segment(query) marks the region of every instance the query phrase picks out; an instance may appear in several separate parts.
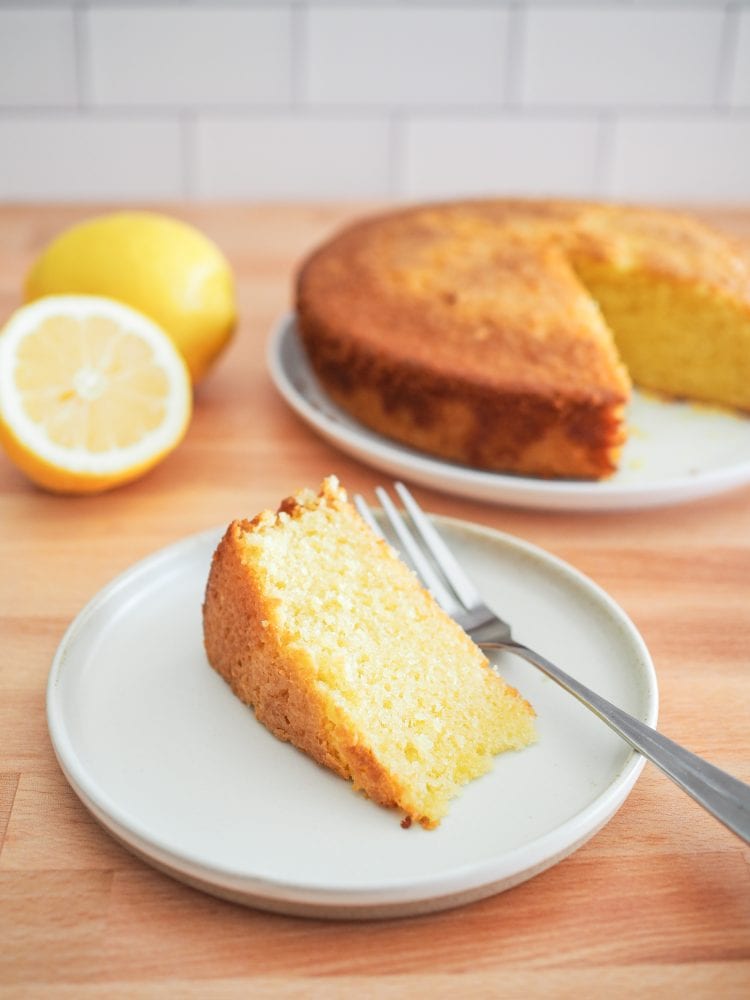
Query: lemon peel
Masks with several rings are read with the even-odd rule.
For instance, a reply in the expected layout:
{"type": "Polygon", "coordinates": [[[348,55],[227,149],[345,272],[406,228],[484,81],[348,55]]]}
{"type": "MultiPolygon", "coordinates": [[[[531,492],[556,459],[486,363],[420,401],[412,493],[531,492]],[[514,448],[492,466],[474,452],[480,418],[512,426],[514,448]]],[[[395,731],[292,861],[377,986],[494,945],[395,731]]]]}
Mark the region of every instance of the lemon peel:
{"type": "Polygon", "coordinates": [[[125,211],[94,217],[66,229],[41,252],[26,276],[24,295],[27,302],[49,295],[84,294],[105,296],[127,304],[148,316],[167,332],[184,356],[194,384],[203,378],[227,345],[236,327],[237,313],[233,275],[229,263],[216,245],[197,229],[177,219],[157,213],[141,211],[125,211]]]}

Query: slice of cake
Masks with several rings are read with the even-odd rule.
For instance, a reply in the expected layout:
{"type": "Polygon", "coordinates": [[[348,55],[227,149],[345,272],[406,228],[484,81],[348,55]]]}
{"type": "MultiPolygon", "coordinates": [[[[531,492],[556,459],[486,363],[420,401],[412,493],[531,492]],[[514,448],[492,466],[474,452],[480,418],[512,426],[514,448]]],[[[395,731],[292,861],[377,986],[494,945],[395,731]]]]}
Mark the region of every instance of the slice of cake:
{"type": "Polygon", "coordinates": [[[385,542],[377,538],[348,501],[335,476],[325,480],[318,495],[308,489],[284,500],[276,514],[266,510],[253,519],[232,522],[213,556],[203,609],[205,645],[209,661],[272,734],[290,742],[383,805],[401,808],[408,818],[430,829],[438,824],[461,785],[486,772],[498,752],[525,747],[534,740],[534,709],[493,671],[481,651],[440,607],[385,542]]]}

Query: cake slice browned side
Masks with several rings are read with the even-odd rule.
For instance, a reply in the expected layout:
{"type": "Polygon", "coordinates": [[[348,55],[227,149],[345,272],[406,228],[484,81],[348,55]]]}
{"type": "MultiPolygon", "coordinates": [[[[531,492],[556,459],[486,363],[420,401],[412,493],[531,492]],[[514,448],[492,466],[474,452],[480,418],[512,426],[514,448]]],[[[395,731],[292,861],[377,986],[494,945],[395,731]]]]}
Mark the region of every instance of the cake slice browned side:
{"type": "Polygon", "coordinates": [[[251,529],[251,521],[234,521],[229,526],[213,556],[203,607],[204,643],[209,662],[242,701],[253,709],[259,720],[280,739],[294,743],[320,763],[347,777],[347,773],[331,742],[323,706],[300,687],[298,678],[276,643],[273,633],[260,623],[270,621],[272,612],[242,555],[242,533],[251,529]]]}
{"type": "MultiPolygon", "coordinates": [[[[306,671],[303,655],[298,648],[292,655],[273,626],[273,608],[264,595],[262,586],[243,556],[242,534],[253,529],[253,521],[234,521],[229,526],[213,556],[203,607],[204,643],[209,663],[227,682],[236,696],[253,710],[258,720],[280,739],[291,743],[322,765],[354,783],[354,787],[382,806],[393,807],[404,803],[404,791],[397,779],[382,767],[360,734],[353,732],[346,719],[318,694],[312,678],[314,670],[306,671]]],[[[287,501],[282,509],[294,517],[295,507],[287,501]]],[[[414,813],[412,820],[424,823],[425,817],[414,813]]]]}

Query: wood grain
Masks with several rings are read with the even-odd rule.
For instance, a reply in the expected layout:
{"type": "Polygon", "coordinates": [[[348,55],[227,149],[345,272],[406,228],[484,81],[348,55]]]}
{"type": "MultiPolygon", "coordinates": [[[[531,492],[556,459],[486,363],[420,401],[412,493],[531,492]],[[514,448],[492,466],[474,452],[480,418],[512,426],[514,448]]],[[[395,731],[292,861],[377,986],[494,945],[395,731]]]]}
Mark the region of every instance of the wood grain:
{"type": "MultiPolygon", "coordinates": [[[[376,205],[223,205],[169,207],[170,212],[197,224],[224,248],[237,274],[242,322],[231,348],[198,391],[194,419],[184,445],[147,477],[123,489],[95,498],[55,498],[35,489],[0,455],[0,950],[0,994],[4,997],[184,997],[525,996],[588,997],[606,993],[643,997],[745,997],[750,995],[750,851],[648,765],[621,811],[597,837],[560,865],[512,891],[458,910],[407,920],[364,923],[318,922],[270,915],[209,898],[152,870],[122,849],[92,820],[63,779],[49,742],[44,713],[45,684],[52,656],[69,621],[103,584],[138,558],[172,541],[276,503],[279,498],[334,471],[350,489],[369,493],[382,476],[316,438],[280,401],[266,374],[263,353],[271,325],[289,306],[292,268],[309,247],[343,221],[376,205]]],[[[614,514],[549,513],[497,507],[417,488],[427,509],[497,527],[547,548],[594,578],[624,607],[640,629],[654,656],[661,688],[660,728],[714,762],[750,782],[750,488],[671,509],[614,514]]],[[[14,206],[0,207],[0,313],[4,318],[19,302],[23,274],[40,246],[63,227],[107,206],[14,206]]],[[[728,231],[750,240],[750,209],[728,207],[699,213],[728,231]]]]}

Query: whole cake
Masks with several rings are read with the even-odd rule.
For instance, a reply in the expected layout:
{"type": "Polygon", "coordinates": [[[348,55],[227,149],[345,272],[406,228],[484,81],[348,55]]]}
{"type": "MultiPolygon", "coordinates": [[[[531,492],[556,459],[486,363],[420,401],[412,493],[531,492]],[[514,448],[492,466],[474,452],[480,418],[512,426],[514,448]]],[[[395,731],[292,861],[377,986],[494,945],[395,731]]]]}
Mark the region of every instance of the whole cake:
{"type": "Polygon", "coordinates": [[[401,808],[408,818],[429,828],[437,825],[460,786],[487,771],[497,752],[524,747],[534,740],[534,709],[492,670],[480,650],[445,613],[384,541],[376,536],[350,504],[335,477],[329,477],[317,495],[309,489],[285,500],[275,514],[266,510],[252,520],[231,523],[213,557],[204,603],[204,640],[209,661],[272,734],[290,742],[383,805],[401,808]]]}
{"type": "Polygon", "coordinates": [[[750,264],[742,248],[692,218],[656,210],[591,203],[513,200],[449,203],[419,206],[362,220],[339,233],[309,256],[297,274],[296,305],[299,332],[316,374],[331,397],[366,426],[422,451],[479,468],[550,477],[603,478],[615,471],[627,431],[624,414],[632,383],[665,395],[750,410],[750,264]]]}

